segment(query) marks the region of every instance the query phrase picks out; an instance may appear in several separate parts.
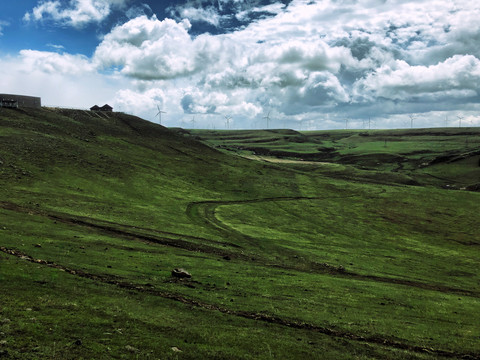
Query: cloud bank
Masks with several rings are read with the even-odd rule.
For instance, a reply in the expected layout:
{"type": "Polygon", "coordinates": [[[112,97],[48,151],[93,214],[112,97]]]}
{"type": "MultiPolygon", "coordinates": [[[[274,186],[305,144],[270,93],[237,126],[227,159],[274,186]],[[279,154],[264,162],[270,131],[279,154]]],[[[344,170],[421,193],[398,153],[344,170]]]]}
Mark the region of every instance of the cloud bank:
{"type": "Polygon", "coordinates": [[[49,106],[62,106],[80,108],[87,108],[93,105],[100,99],[114,99],[119,87],[128,86],[128,84],[120,79],[115,79],[111,77],[100,76],[90,59],[82,55],[61,54],[54,52],[48,52],[32,50],[22,50],[18,56],[12,57],[5,57],[0,59],[0,76],[2,80],[2,87],[10,93],[26,94],[42,97],[42,104],[49,106]]]}
{"type": "MultiPolygon", "coordinates": [[[[235,126],[248,127],[261,126],[260,121],[267,112],[271,112],[273,126],[299,127],[301,123],[316,128],[341,126],[348,117],[352,125],[365,124],[365,119],[373,118],[389,127],[400,126],[404,118],[413,113],[427,125],[436,125],[428,120],[429,113],[443,125],[442,114],[454,116],[461,113],[472,117],[474,124],[479,110],[480,51],[477,45],[480,39],[480,4],[472,1],[422,0],[365,0],[337,1],[333,0],[274,2],[221,0],[212,2],[197,0],[169,8],[173,18],[159,19],[155,16],[139,15],[117,25],[103,36],[91,58],[75,55],[25,51],[20,54],[23,66],[33,66],[42,73],[73,74],[96,74],[122,86],[111,99],[120,109],[150,118],[159,103],[167,112],[167,124],[177,125],[187,116],[198,114],[196,120],[200,126],[223,126],[224,116],[230,115],[235,126]],[[199,22],[224,29],[215,33],[192,31],[192,26],[199,22]]],[[[42,2],[27,17],[32,21],[49,19],[76,27],[104,20],[112,6],[126,5],[124,1],[89,0],[71,0],[65,8],[57,1],[42,2]]]]}

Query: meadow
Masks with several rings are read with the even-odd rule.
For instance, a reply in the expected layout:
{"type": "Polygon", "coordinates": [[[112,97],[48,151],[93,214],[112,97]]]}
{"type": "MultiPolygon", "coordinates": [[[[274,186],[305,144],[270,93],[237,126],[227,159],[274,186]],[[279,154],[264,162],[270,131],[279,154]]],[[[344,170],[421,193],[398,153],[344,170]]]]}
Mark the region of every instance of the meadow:
{"type": "Polygon", "coordinates": [[[480,358],[480,237],[478,228],[480,169],[480,129],[472,128],[295,132],[290,130],[226,131],[170,129],[118,112],[100,116],[83,110],[47,109],[0,110],[0,357],[21,359],[397,359],[480,358]],[[183,268],[191,274],[190,279],[171,276],[174,268],[183,268]]]}

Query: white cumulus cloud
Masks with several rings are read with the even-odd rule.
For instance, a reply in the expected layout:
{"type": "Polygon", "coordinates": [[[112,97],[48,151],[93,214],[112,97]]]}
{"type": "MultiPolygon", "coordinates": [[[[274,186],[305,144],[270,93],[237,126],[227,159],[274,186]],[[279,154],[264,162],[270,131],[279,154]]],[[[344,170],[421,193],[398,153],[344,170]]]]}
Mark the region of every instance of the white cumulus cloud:
{"type": "Polygon", "coordinates": [[[20,53],[22,67],[27,71],[30,69],[34,69],[37,71],[49,74],[62,75],[82,75],[86,73],[90,73],[95,72],[95,68],[89,59],[82,55],[61,54],[54,52],[48,52],[32,50],[22,50],[20,53]]]}
{"type": "Polygon", "coordinates": [[[31,12],[27,12],[24,16],[24,20],[28,22],[33,21],[52,21],[57,24],[72,26],[76,28],[80,28],[90,23],[97,23],[103,21],[111,12],[112,6],[122,7],[129,0],[70,0],[65,7],[65,1],[54,0],[40,2],[31,12]]]}
{"type": "Polygon", "coordinates": [[[145,16],[140,16],[114,28],[110,33],[106,35],[95,51],[94,60],[101,68],[119,68],[121,73],[130,77],[147,80],[168,79],[187,75],[195,71],[195,54],[193,50],[193,42],[188,32],[190,24],[187,20],[177,24],[174,20],[167,19],[160,21],[155,17],[149,18],[145,16]]]}
{"type": "Polygon", "coordinates": [[[361,94],[368,94],[374,97],[381,97],[396,100],[407,100],[414,97],[425,96],[429,94],[433,96],[433,98],[470,97],[478,95],[478,85],[480,82],[480,60],[471,55],[456,55],[440,63],[429,66],[411,66],[404,61],[398,60],[390,64],[384,65],[368,76],[357,83],[357,92],[361,94]]]}
{"type": "Polygon", "coordinates": [[[203,8],[191,7],[186,7],[179,10],[179,16],[183,19],[187,19],[191,21],[202,21],[210,24],[214,26],[219,26],[220,24],[221,17],[216,10],[212,7],[203,8]]]}

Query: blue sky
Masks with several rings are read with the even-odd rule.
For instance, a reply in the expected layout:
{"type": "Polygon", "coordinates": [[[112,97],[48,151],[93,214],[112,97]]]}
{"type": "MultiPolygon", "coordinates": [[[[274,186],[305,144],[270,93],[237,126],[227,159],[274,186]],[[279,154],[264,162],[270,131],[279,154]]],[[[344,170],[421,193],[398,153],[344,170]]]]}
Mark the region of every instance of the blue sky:
{"type": "Polygon", "coordinates": [[[4,2],[0,16],[0,92],[40,95],[44,105],[88,108],[95,104],[110,103],[116,110],[135,114],[152,121],[160,121],[155,115],[159,106],[165,113],[162,117],[163,125],[191,127],[195,118],[195,127],[225,129],[227,116],[229,128],[265,128],[268,113],[270,127],[304,129],[367,128],[391,128],[410,127],[412,122],[417,127],[458,126],[461,117],[463,126],[480,126],[480,4],[474,0],[205,0],[163,1],[120,0],[24,0],[4,2]]]}

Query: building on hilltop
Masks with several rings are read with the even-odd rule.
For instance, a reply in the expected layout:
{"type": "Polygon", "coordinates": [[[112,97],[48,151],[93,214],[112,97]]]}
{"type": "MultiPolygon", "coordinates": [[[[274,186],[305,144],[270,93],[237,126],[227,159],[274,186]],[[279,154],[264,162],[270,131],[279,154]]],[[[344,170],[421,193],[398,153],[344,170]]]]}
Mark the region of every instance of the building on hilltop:
{"type": "Polygon", "coordinates": [[[106,104],[100,108],[100,111],[111,112],[113,111],[113,107],[109,106],[111,105],[106,104]]]}
{"type": "Polygon", "coordinates": [[[106,104],[104,106],[100,107],[97,105],[95,105],[89,109],[92,111],[97,111],[108,112],[112,112],[113,110],[113,109],[110,105],[106,104]]]}
{"type": "Polygon", "coordinates": [[[13,99],[8,99],[0,98],[0,107],[9,108],[18,108],[18,101],[13,99]]]}
{"type": "Polygon", "coordinates": [[[0,94],[0,107],[19,108],[23,107],[34,108],[41,108],[41,98],[39,97],[26,96],[22,95],[4,94],[0,94]]]}

